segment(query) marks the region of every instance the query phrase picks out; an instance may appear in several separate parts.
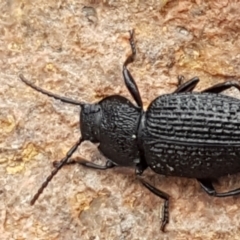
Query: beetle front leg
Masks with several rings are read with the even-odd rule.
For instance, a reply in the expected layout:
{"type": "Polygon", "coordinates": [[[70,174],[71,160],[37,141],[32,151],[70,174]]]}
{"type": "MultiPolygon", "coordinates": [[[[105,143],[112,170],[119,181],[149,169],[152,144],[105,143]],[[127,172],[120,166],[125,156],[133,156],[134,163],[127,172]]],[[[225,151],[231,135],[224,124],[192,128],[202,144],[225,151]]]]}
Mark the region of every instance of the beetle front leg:
{"type": "Polygon", "coordinates": [[[178,77],[178,87],[173,93],[190,92],[195,88],[199,81],[199,78],[198,77],[194,77],[189,80],[188,81],[184,83],[184,78],[185,80],[184,76],[180,75],[178,77]]]}
{"type": "Polygon", "coordinates": [[[197,179],[203,189],[208,195],[216,197],[226,197],[238,195],[240,194],[240,188],[235,189],[230,191],[221,193],[217,193],[211,181],[207,179],[197,179]]]}
{"type": "Polygon", "coordinates": [[[226,82],[217,84],[202,91],[202,92],[217,93],[221,93],[221,92],[226,90],[232,87],[234,87],[238,89],[240,92],[240,84],[236,81],[228,81],[226,82]]]}
{"type": "Polygon", "coordinates": [[[143,106],[142,100],[136,83],[131,74],[127,68],[127,66],[128,64],[133,62],[135,58],[136,54],[136,50],[134,40],[134,31],[132,30],[133,31],[128,31],[130,32],[130,36],[129,40],[132,52],[132,53],[125,61],[123,65],[123,69],[122,71],[125,83],[126,86],[132,96],[139,107],[142,108],[143,106]]]}
{"type": "MultiPolygon", "coordinates": [[[[99,165],[91,162],[82,158],[78,157],[74,159],[69,159],[69,160],[65,165],[75,164],[79,164],[85,167],[86,167],[99,170],[104,170],[115,167],[117,165],[113,164],[110,160],[107,160],[105,165],[99,165]]],[[[59,161],[55,161],[54,163],[53,161],[53,166],[56,167],[58,167],[59,163],[59,161]]]]}

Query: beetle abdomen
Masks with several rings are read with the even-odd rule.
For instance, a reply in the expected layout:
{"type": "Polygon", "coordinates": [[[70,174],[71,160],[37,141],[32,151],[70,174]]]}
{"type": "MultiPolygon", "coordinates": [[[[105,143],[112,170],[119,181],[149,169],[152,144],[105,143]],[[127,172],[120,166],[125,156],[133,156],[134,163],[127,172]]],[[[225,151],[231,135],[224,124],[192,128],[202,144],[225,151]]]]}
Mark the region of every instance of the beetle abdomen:
{"type": "Polygon", "coordinates": [[[155,171],[162,174],[198,178],[216,177],[237,172],[240,170],[240,101],[236,99],[226,96],[217,94],[199,93],[181,93],[161,96],[154,100],[147,110],[146,114],[145,129],[143,139],[145,155],[148,165],[155,171]]]}

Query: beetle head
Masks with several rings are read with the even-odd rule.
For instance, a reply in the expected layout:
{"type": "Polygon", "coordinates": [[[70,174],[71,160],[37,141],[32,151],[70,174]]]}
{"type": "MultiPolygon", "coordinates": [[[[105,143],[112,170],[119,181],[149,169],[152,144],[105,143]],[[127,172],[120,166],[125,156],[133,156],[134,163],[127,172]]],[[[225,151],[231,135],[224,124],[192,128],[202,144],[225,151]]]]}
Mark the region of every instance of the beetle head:
{"type": "Polygon", "coordinates": [[[100,125],[102,113],[101,108],[99,104],[84,104],[82,107],[82,108],[80,116],[80,126],[82,137],[84,140],[88,140],[94,143],[95,143],[99,142],[100,138],[100,125]]]}

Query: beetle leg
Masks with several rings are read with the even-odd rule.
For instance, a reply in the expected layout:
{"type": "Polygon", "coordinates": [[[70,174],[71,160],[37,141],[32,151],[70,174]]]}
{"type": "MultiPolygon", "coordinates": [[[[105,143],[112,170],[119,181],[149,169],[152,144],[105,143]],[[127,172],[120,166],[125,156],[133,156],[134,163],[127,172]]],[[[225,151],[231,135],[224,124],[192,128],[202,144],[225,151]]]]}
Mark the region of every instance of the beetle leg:
{"type": "Polygon", "coordinates": [[[169,195],[166,193],[158,189],[151,185],[147,182],[141,178],[139,176],[138,178],[139,180],[142,184],[145,187],[155,195],[163,199],[164,200],[164,204],[162,208],[162,220],[161,229],[163,232],[166,225],[169,221],[169,195]]]}
{"type": "Polygon", "coordinates": [[[166,225],[169,221],[169,195],[166,193],[158,189],[151,185],[140,177],[144,171],[148,166],[144,158],[141,158],[141,162],[140,163],[136,165],[135,172],[136,175],[138,179],[142,184],[145,187],[155,195],[163,199],[164,200],[164,204],[162,208],[162,218],[161,231],[164,231],[164,229],[166,225]]]}
{"type": "Polygon", "coordinates": [[[179,75],[178,78],[178,88],[172,93],[188,92],[190,92],[195,88],[199,81],[199,78],[198,77],[194,77],[187,81],[188,82],[183,83],[185,78],[183,77],[185,76],[179,75]]]}
{"type": "Polygon", "coordinates": [[[129,40],[131,48],[132,53],[125,61],[123,65],[123,69],[122,71],[125,83],[126,86],[132,96],[139,107],[142,108],[143,105],[141,97],[136,83],[132,76],[127,68],[127,66],[128,64],[133,62],[135,58],[136,54],[136,50],[134,40],[134,31],[132,30],[133,31],[128,31],[130,32],[130,36],[129,40]]]}
{"type": "Polygon", "coordinates": [[[178,75],[177,77],[178,83],[178,87],[183,84],[184,84],[185,80],[185,77],[182,75],[178,75]]]}
{"type": "MultiPolygon", "coordinates": [[[[69,159],[69,160],[65,165],[75,164],[79,164],[85,167],[101,170],[104,170],[115,167],[116,165],[114,164],[109,160],[108,159],[105,165],[99,165],[86,160],[78,157],[74,159],[69,159]]],[[[54,163],[53,161],[53,166],[56,167],[58,167],[59,163],[59,161],[55,161],[54,163]]]]}
{"type": "Polygon", "coordinates": [[[226,197],[238,195],[240,194],[240,188],[235,189],[230,191],[221,193],[217,193],[214,187],[213,186],[211,181],[207,179],[197,179],[199,182],[201,186],[206,193],[211,196],[218,197],[226,197]]]}
{"type": "Polygon", "coordinates": [[[202,91],[203,92],[217,93],[221,93],[223,91],[228,89],[232,87],[234,87],[238,89],[240,92],[240,84],[236,81],[228,81],[226,82],[217,84],[202,91]]]}

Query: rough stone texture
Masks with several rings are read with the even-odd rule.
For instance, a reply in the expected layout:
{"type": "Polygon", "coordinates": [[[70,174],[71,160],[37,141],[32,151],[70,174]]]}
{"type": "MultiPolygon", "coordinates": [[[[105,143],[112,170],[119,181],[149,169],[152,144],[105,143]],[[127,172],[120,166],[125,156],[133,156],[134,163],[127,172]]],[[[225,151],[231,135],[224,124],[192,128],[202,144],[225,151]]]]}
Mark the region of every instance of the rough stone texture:
{"type": "MultiPolygon", "coordinates": [[[[0,24],[0,150],[0,239],[52,239],[89,239],[93,240],[104,239],[124,240],[147,239],[240,239],[240,197],[218,199],[205,195],[195,180],[156,176],[149,169],[146,173],[150,182],[171,195],[170,208],[170,222],[164,234],[160,230],[160,213],[162,201],[143,188],[135,179],[132,169],[114,169],[103,172],[90,170],[79,166],[68,166],[63,168],[48,186],[34,206],[29,205],[30,199],[53,168],[52,161],[61,159],[79,137],[79,108],[56,101],[40,94],[23,84],[17,77],[20,72],[40,86],[53,92],[80,100],[95,102],[110,94],[120,94],[130,97],[124,85],[121,72],[122,63],[130,52],[128,41],[128,30],[134,28],[136,32],[137,48],[138,55],[135,63],[129,67],[140,89],[145,107],[158,95],[171,92],[176,88],[178,74],[183,74],[188,78],[198,75],[201,79],[198,90],[229,79],[240,79],[240,56],[239,29],[240,2],[234,0],[192,1],[188,0],[176,1],[100,1],[68,0],[64,1],[44,0],[32,1],[24,0],[2,1],[0,3],[1,14],[0,24]]],[[[93,144],[85,142],[76,154],[95,161],[104,163],[104,159],[93,144]]],[[[217,188],[222,191],[239,187],[239,176],[221,178],[217,188]]],[[[239,91],[232,90],[228,93],[239,98],[239,91]]]]}

